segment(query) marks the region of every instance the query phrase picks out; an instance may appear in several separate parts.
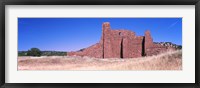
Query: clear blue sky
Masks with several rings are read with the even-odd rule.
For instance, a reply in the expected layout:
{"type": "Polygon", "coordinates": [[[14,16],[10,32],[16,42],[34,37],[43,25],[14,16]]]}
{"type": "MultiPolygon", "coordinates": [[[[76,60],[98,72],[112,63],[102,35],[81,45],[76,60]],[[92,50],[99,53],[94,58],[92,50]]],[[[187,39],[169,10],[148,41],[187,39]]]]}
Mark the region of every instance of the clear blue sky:
{"type": "Polygon", "coordinates": [[[151,34],[153,38],[154,42],[171,42],[180,45],[182,45],[182,18],[18,18],[18,50],[21,51],[25,51],[33,47],[39,48],[41,50],[65,51],[75,51],[84,48],[88,47],[100,41],[102,30],[102,23],[105,22],[110,22],[112,30],[113,29],[125,29],[130,30],[136,32],[136,35],[141,36],[145,35],[144,34],[145,30],[150,30],[151,34]]]}

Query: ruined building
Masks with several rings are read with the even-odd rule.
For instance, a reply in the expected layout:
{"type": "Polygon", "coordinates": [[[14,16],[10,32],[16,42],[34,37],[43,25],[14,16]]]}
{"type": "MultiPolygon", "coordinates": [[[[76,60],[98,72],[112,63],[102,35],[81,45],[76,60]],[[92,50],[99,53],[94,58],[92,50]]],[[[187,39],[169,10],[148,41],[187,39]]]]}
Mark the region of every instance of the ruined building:
{"type": "Polygon", "coordinates": [[[145,36],[136,36],[135,32],[134,32],[127,30],[112,30],[109,22],[105,22],[102,26],[102,36],[100,42],[97,43],[85,49],[75,52],[68,52],[68,55],[71,56],[86,56],[100,58],[134,58],[144,56],[149,56],[158,54],[165,51],[169,49],[175,49],[174,47],[168,46],[164,46],[158,43],[154,43],[150,33],[150,31],[146,31],[144,35],[145,36]]]}

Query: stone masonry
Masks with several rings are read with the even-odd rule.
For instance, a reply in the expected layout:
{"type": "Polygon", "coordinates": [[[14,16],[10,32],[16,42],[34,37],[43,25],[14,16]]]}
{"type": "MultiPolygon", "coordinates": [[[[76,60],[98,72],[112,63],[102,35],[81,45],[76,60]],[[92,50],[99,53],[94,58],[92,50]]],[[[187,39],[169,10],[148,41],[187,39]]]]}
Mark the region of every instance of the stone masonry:
{"type": "Polygon", "coordinates": [[[145,56],[157,55],[158,54],[166,51],[170,49],[175,49],[174,47],[166,46],[156,43],[154,43],[149,30],[146,31],[144,36],[136,36],[135,32],[134,32],[127,30],[112,30],[109,22],[105,22],[102,26],[102,36],[100,42],[93,45],[83,50],[74,52],[68,52],[68,55],[71,56],[84,56],[100,58],[133,58],[145,56]]]}

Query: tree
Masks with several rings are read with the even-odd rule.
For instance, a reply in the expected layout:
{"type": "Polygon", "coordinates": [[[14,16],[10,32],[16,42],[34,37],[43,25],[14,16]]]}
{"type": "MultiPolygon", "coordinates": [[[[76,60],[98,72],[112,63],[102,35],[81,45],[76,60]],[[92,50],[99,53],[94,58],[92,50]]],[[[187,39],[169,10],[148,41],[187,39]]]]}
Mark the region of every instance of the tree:
{"type": "Polygon", "coordinates": [[[36,48],[30,48],[32,49],[28,50],[27,55],[30,56],[41,56],[42,52],[41,53],[40,49],[36,48]]]}

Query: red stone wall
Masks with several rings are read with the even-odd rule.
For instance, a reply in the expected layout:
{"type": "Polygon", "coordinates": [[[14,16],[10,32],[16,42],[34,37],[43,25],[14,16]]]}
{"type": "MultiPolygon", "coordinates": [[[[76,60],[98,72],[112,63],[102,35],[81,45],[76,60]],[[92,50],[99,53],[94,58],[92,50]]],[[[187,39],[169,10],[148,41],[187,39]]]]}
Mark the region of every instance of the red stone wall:
{"type": "Polygon", "coordinates": [[[109,58],[114,57],[112,51],[113,53],[112,46],[112,38],[111,40],[112,36],[111,38],[112,34],[110,31],[111,31],[110,26],[110,24],[106,23],[104,23],[103,26],[103,58],[109,58]]]}
{"type": "Polygon", "coordinates": [[[81,57],[86,56],[99,58],[102,58],[103,54],[102,51],[103,53],[102,48],[102,47],[100,43],[98,43],[96,44],[91,46],[87,48],[82,51],[74,52],[69,52],[68,55],[71,56],[83,56],[81,57]]]}
{"type": "Polygon", "coordinates": [[[101,58],[134,58],[143,56],[147,56],[156,55],[169,49],[173,49],[172,47],[168,47],[153,43],[153,40],[151,36],[150,31],[146,31],[144,36],[136,36],[134,32],[127,30],[112,30],[110,26],[110,23],[106,22],[102,24],[102,36],[100,42],[85,49],[85,50],[77,52],[69,52],[68,55],[71,56],[85,56],[101,58]]]}
{"type": "Polygon", "coordinates": [[[85,55],[86,57],[86,55],[90,57],[93,57],[102,58],[103,52],[102,54],[103,50],[102,52],[102,45],[101,47],[100,43],[98,43],[96,44],[91,46],[87,48],[82,52],[84,56],[85,55]]]}
{"type": "Polygon", "coordinates": [[[145,50],[144,51],[146,56],[150,56],[148,55],[152,52],[151,49],[153,48],[151,48],[153,45],[153,39],[152,38],[149,30],[147,30],[146,32],[145,30],[145,35],[144,46],[145,50]]]}

